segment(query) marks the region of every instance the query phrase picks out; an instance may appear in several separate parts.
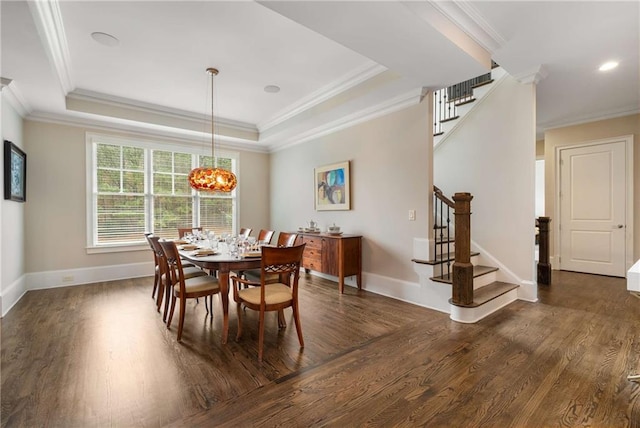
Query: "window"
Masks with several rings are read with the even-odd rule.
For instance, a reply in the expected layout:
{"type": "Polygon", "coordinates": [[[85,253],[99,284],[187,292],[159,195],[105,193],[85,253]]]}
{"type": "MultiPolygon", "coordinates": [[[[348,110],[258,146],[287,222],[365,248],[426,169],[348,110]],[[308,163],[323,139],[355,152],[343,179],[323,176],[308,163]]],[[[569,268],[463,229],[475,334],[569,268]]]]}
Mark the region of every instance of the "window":
{"type": "MultiPolygon", "coordinates": [[[[176,238],[178,227],[195,225],[218,233],[235,233],[236,217],[236,192],[206,194],[193,191],[186,180],[191,169],[197,166],[212,165],[214,158],[200,155],[181,146],[127,140],[93,134],[89,134],[87,140],[88,170],[88,248],[109,248],[145,244],[144,233],[151,232],[164,238],[176,238]]],[[[237,153],[218,153],[217,165],[232,170],[236,175],[237,153]]]]}

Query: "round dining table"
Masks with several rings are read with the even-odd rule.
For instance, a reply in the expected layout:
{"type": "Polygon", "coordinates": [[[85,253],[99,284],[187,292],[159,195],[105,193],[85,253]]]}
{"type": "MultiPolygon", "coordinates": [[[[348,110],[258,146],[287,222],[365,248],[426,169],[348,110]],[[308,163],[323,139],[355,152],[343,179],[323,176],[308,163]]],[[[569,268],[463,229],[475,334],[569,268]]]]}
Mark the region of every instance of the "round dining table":
{"type": "Polygon", "coordinates": [[[201,256],[195,251],[178,250],[181,257],[187,260],[195,265],[205,269],[209,269],[212,273],[217,271],[217,275],[220,286],[220,291],[223,309],[223,320],[222,343],[226,345],[228,334],[228,318],[229,296],[229,273],[233,271],[236,272],[249,269],[261,268],[261,257],[253,255],[251,256],[232,256],[227,252],[223,252],[213,255],[201,256]]]}

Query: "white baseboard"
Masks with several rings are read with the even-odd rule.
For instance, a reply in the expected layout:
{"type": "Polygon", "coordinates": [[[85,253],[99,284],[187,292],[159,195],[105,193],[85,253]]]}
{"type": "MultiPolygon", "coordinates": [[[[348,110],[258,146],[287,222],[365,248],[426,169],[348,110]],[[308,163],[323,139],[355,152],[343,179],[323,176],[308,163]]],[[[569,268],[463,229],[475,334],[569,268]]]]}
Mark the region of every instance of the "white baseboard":
{"type": "Polygon", "coordinates": [[[519,285],[521,286],[517,290],[517,294],[518,300],[521,300],[531,302],[538,302],[537,291],[537,282],[527,281],[522,280],[519,285]]]}
{"type": "MultiPolygon", "coordinates": [[[[444,307],[438,304],[441,299],[436,302],[432,299],[429,299],[429,294],[426,295],[421,284],[375,274],[364,272],[362,274],[362,289],[377,294],[412,304],[441,312],[449,313],[448,306],[444,307]]],[[[310,274],[337,282],[337,277],[314,271],[310,274]]],[[[345,285],[353,287],[357,287],[354,277],[349,277],[345,279],[345,285]]],[[[447,302],[450,295],[450,288],[443,284],[438,284],[445,295],[448,293],[447,302]]]]}
{"type": "Polygon", "coordinates": [[[26,274],[27,280],[27,289],[32,290],[45,289],[86,284],[98,282],[109,281],[153,275],[154,270],[154,266],[152,262],[144,262],[142,263],[136,263],[120,265],[101,266],[85,268],[62,270],[39,272],[26,274]]]}
{"type": "MultiPolygon", "coordinates": [[[[369,273],[365,276],[367,278],[364,289],[385,296],[430,309],[445,313],[450,313],[448,300],[451,298],[451,287],[446,284],[425,280],[426,276],[421,275],[421,283],[411,282],[369,273]]],[[[431,268],[431,266],[423,265],[418,265],[418,268],[431,268]]]]}
{"type": "Polygon", "coordinates": [[[17,302],[25,295],[28,290],[27,286],[26,275],[22,275],[22,276],[12,283],[7,289],[2,292],[2,296],[0,298],[1,303],[2,317],[4,317],[17,302]]]}

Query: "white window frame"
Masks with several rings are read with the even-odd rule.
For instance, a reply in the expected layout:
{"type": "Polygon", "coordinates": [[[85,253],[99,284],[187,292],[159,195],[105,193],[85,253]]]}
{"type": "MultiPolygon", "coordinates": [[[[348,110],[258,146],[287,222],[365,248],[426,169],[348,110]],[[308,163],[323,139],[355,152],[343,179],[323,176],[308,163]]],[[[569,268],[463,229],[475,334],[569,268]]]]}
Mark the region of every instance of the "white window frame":
{"type": "MultiPolygon", "coordinates": [[[[151,164],[152,150],[158,150],[176,152],[198,155],[210,156],[211,153],[189,143],[170,142],[151,137],[124,137],[95,133],[86,133],[86,250],[88,254],[148,250],[148,244],[144,242],[98,244],[96,224],[97,208],[97,152],[95,148],[98,143],[110,144],[120,146],[136,147],[145,149],[144,171],[145,177],[144,193],[145,197],[145,228],[146,232],[153,231],[153,196],[151,192],[152,175],[151,164]]],[[[239,177],[239,152],[216,149],[216,157],[233,159],[235,166],[235,174],[239,177]]],[[[234,212],[232,229],[237,230],[239,216],[238,189],[236,189],[228,196],[233,200],[234,212]]],[[[193,224],[199,224],[199,209],[194,209],[193,216],[193,224]]],[[[199,192],[194,192],[193,196],[199,205],[199,192]]]]}

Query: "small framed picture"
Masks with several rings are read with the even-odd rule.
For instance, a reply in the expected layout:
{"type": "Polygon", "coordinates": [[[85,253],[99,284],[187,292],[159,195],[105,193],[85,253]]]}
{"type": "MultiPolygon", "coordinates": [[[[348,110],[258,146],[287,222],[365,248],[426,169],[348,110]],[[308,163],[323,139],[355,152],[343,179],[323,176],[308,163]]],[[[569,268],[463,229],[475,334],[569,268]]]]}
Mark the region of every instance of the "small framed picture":
{"type": "Polygon", "coordinates": [[[26,202],[26,153],[10,141],[4,140],[4,199],[22,202],[26,202]]]}
{"type": "Polygon", "coordinates": [[[350,210],[350,162],[348,161],[333,164],[315,168],[314,172],[315,196],[315,207],[317,211],[332,210],[350,210]]]}

